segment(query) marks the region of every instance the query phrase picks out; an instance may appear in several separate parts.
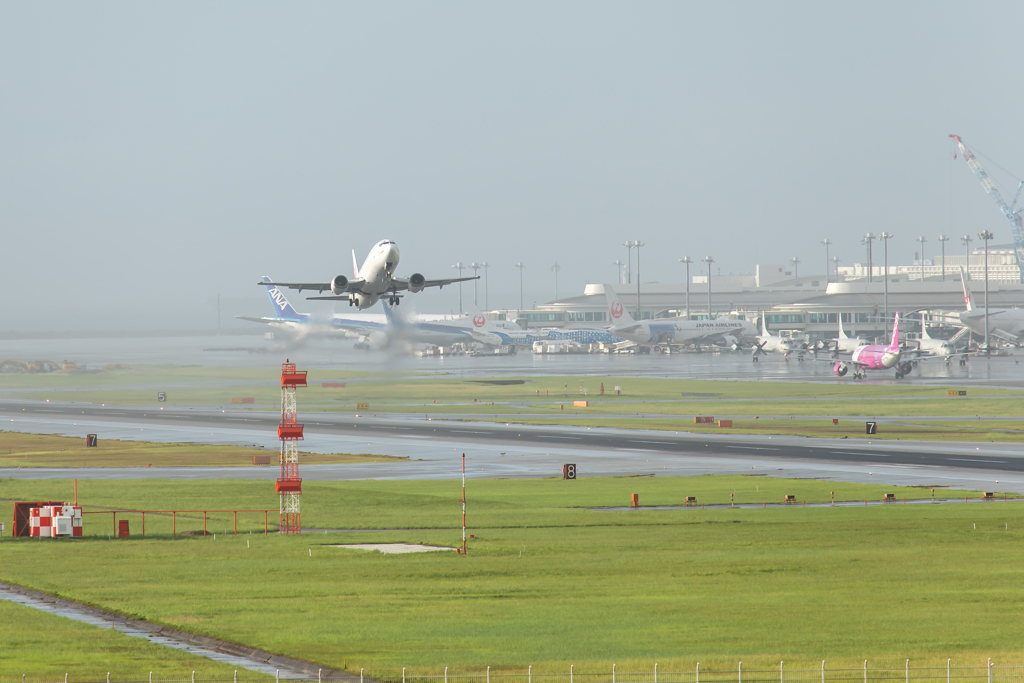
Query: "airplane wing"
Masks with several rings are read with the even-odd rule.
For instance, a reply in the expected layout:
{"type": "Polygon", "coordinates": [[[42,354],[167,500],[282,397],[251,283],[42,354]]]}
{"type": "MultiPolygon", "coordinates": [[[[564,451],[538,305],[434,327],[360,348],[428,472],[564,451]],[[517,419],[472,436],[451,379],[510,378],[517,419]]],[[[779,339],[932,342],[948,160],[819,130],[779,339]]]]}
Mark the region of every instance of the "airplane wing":
{"type": "MultiPolygon", "coordinates": [[[[260,282],[256,284],[283,287],[300,291],[307,290],[321,292],[331,290],[332,282],[320,283],[289,283],[267,282],[260,282]]],[[[361,292],[366,280],[360,279],[355,280],[350,280],[347,285],[346,292],[361,292]]],[[[346,299],[349,297],[330,297],[333,298],[342,298],[346,299]]]]}
{"type": "MultiPolygon", "coordinates": [[[[480,276],[473,276],[469,277],[429,280],[425,280],[421,288],[435,287],[442,288],[447,285],[460,282],[476,280],[480,279],[480,276]]],[[[392,285],[389,289],[395,292],[408,290],[410,287],[410,283],[408,279],[398,278],[392,278],[392,285]]]]}

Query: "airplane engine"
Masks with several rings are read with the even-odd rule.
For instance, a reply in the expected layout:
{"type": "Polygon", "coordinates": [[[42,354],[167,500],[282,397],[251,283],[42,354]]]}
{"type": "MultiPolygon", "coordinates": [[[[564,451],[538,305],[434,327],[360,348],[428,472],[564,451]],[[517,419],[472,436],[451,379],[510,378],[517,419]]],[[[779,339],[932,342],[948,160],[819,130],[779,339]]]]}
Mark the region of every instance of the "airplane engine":
{"type": "Polygon", "coordinates": [[[409,279],[409,292],[416,293],[423,289],[425,284],[425,277],[419,273],[413,273],[409,279]]]}
{"type": "Polygon", "coordinates": [[[347,289],[349,280],[343,275],[338,275],[331,281],[331,289],[333,294],[337,296],[343,294],[347,289]]]}
{"type": "Polygon", "coordinates": [[[843,363],[836,363],[833,368],[833,371],[837,376],[842,377],[846,375],[848,371],[848,366],[843,363]]]}

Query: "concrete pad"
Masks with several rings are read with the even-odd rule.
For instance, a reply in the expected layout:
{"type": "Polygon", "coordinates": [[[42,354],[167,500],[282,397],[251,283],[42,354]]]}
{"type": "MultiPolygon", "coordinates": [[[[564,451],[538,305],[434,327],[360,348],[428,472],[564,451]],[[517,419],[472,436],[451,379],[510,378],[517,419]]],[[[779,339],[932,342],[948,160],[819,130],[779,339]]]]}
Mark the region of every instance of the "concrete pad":
{"type": "Polygon", "coordinates": [[[330,545],[326,547],[345,548],[363,550],[378,551],[387,554],[398,554],[424,552],[451,551],[456,549],[450,547],[430,546],[417,544],[395,543],[381,543],[377,544],[369,543],[364,544],[340,544],[330,545]]]}

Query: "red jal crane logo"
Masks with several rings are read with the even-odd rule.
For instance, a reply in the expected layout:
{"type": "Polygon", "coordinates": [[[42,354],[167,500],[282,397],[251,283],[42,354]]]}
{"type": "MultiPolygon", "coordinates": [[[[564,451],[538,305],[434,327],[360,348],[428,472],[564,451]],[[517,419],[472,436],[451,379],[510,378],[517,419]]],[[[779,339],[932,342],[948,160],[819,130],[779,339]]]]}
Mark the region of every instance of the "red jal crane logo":
{"type": "Polygon", "coordinates": [[[612,304],[610,310],[611,316],[616,320],[620,318],[623,312],[623,306],[621,302],[616,300],[612,304]]]}
{"type": "Polygon", "coordinates": [[[473,325],[478,328],[483,327],[486,321],[484,315],[480,314],[473,317],[473,325]]]}

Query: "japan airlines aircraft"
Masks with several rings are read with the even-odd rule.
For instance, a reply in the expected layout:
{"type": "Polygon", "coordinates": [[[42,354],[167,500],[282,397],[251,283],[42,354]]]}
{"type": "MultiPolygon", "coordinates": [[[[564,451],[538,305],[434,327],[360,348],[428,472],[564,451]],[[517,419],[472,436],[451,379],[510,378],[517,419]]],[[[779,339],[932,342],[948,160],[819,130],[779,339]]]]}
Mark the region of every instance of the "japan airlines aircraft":
{"type": "Polygon", "coordinates": [[[383,297],[387,297],[389,304],[398,305],[401,297],[397,292],[406,291],[416,293],[428,287],[441,287],[454,283],[479,279],[479,276],[460,278],[429,280],[417,272],[407,279],[397,278],[394,274],[399,262],[399,251],[394,241],[382,240],[371,249],[361,268],[357,266],[355,252],[352,251],[354,279],[350,280],[343,275],[337,275],[328,283],[278,283],[278,287],[285,287],[299,291],[314,290],[321,293],[327,290],[332,291],[332,296],[306,297],[310,300],[347,300],[350,305],[362,310],[372,306],[383,297]]]}
{"type": "Polygon", "coordinates": [[[702,320],[689,320],[681,318],[654,319],[640,323],[632,319],[620,300],[612,293],[612,288],[606,284],[605,291],[610,319],[614,324],[606,330],[609,334],[642,345],[682,344],[724,342],[730,345],[736,345],[742,337],[752,338],[756,336],[756,329],[749,321],[730,319],[702,320]]]}
{"type": "Polygon", "coordinates": [[[803,359],[807,349],[806,344],[798,340],[770,334],[766,327],[766,318],[762,313],[762,333],[756,337],[756,341],[752,349],[752,358],[756,363],[760,354],[774,351],[785,355],[786,361],[790,360],[790,355],[795,352],[799,361],[803,359]]]}
{"type": "Polygon", "coordinates": [[[616,344],[626,341],[602,329],[575,329],[532,331],[509,326],[501,329],[496,322],[488,320],[480,311],[475,311],[472,320],[473,329],[472,334],[475,340],[491,346],[503,346],[508,345],[532,348],[535,342],[544,341],[568,341],[584,344],[604,343],[609,344],[616,344]]]}
{"type": "MultiPolygon", "coordinates": [[[[1024,309],[1004,308],[995,308],[989,307],[989,334],[1018,345],[1024,336],[1024,309]]],[[[985,336],[985,309],[976,307],[970,288],[967,284],[963,268],[961,266],[961,276],[966,306],[966,310],[960,313],[960,321],[973,332],[981,336],[985,336]]]]}

